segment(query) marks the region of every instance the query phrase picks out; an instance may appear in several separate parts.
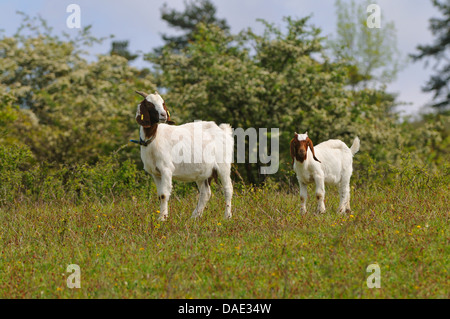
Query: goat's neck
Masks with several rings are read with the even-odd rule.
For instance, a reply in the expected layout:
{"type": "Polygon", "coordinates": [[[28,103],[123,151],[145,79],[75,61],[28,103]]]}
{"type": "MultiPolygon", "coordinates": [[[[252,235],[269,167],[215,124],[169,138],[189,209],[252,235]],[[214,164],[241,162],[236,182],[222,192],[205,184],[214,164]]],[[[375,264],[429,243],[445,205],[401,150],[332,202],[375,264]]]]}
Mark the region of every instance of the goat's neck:
{"type": "Polygon", "coordinates": [[[143,126],[144,140],[147,140],[154,139],[156,135],[158,126],[158,123],[155,123],[150,126],[151,127],[145,128],[143,126]]]}

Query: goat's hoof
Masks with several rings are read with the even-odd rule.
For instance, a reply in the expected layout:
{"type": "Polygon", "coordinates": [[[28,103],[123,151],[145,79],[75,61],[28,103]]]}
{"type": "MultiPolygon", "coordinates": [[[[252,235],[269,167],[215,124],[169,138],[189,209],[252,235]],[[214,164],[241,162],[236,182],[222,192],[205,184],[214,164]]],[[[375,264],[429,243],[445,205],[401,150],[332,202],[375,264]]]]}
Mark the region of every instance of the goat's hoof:
{"type": "Polygon", "coordinates": [[[340,208],[338,211],[339,214],[347,214],[351,213],[351,209],[347,208],[340,208]]]}
{"type": "Polygon", "coordinates": [[[192,219],[200,218],[202,216],[202,212],[199,212],[196,210],[195,209],[191,216],[192,219]]]}
{"type": "Polygon", "coordinates": [[[317,209],[316,212],[317,215],[322,214],[323,214],[327,211],[324,209],[317,209]]]}
{"type": "Polygon", "coordinates": [[[307,213],[307,212],[306,208],[301,208],[300,210],[300,214],[304,214],[303,215],[307,213]]]}
{"type": "Polygon", "coordinates": [[[227,219],[231,219],[232,218],[232,214],[230,213],[225,213],[224,218],[227,219]]]}
{"type": "Polygon", "coordinates": [[[162,215],[164,214],[160,214],[158,218],[158,221],[166,221],[168,217],[168,214],[166,214],[162,215]]]}

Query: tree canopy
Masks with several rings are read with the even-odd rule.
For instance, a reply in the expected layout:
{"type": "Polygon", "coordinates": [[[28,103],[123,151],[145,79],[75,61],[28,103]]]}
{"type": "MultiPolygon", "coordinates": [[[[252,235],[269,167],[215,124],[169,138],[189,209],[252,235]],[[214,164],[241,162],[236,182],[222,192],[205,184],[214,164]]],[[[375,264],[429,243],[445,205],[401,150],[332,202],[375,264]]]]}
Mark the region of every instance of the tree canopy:
{"type": "MultiPolygon", "coordinates": [[[[355,165],[367,170],[367,167],[400,166],[406,154],[411,154],[417,164],[430,165],[441,162],[449,139],[443,129],[448,118],[444,116],[415,125],[401,122],[392,109],[396,102],[395,97],[385,92],[384,88],[349,87],[349,69],[353,64],[330,57],[326,42],[319,29],[311,24],[309,17],[299,19],[285,18],[282,28],[261,19],[265,31],[259,34],[250,29],[234,34],[221,25],[199,22],[192,30],[189,41],[176,51],[170,41],[158,53],[148,54],[145,59],[152,64],[151,70],[131,67],[127,58],[118,51],[99,55],[94,59],[85,53],[88,46],[102,40],[92,37],[87,27],[74,37],[54,35],[42,20],[26,18],[23,25],[14,36],[0,36],[0,131],[1,157],[11,154],[24,154],[38,162],[66,165],[95,165],[104,156],[112,153],[138,134],[134,116],[139,98],[135,93],[135,89],[147,91],[160,90],[175,121],[180,124],[197,120],[210,120],[220,123],[229,123],[236,129],[267,129],[278,128],[280,132],[280,169],[275,178],[283,178],[293,172],[290,167],[289,142],[294,133],[307,131],[315,144],[333,138],[341,139],[349,145],[357,134],[361,140],[361,152],[355,160],[355,165]],[[14,147],[24,147],[18,152],[14,147]]],[[[266,177],[259,175],[262,162],[250,163],[235,165],[245,181],[257,184],[266,177]]],[[[137,148],[121,148],[121,156],[132,158],[141,165],[137,148]]],[[[15,155],[7,161],[14,167],[15,155]]]]}
{"type": "Polygon", "coordinates": [[[441,12],[443,16],[439,18],[430,18],[430,29],[432,33],[436,38],[433,44],[427,45],[419,45],[417,49],[419,53],[410,55],[416,60],[433,59],[437,62],[434,67],[436,74],[432,75],[423,89],[426,92],[434,92],[434,103],[432,106],[438,109],[443,110],[448,109],[450,102],[450,62],[448,57],[450,56],[450,3],[447,1],[432,0],[433,5],[441,12]]]}

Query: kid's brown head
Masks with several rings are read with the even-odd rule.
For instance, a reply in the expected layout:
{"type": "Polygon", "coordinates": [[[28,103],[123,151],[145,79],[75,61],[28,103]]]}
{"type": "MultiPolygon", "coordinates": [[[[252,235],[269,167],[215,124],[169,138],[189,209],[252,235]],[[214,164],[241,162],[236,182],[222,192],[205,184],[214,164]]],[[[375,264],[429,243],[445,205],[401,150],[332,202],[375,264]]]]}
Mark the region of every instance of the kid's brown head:
{"type": "Polygon", "coordinates": [[[290,145],[290,151],[292,159],[292,164],[294,163],[294,159],[295,159],[301,163],[303,163],[307,158],[307,151],[308,147],[310,148],[313,155],[313,159],[318,162],[320,163],[320,162],[315,156],[314,148],[313,145],[312,141],[308,136],[306,131],[305,134],[301,134],[295,133],[295,137],[291,140],[290,145]]]}

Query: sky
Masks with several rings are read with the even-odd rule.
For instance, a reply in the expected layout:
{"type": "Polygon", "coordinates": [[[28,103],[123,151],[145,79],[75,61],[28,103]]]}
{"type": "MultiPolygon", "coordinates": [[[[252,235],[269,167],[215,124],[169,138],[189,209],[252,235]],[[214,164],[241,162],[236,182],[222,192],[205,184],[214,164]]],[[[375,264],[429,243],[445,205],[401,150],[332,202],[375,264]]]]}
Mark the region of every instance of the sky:
{"type": "MultiPolygon", "coordinates": [[[[113,40],[130,40],[129,48],[131,52],[141,51],[145,53],[163,44],[161,37],[163,33],[171,34],[175,32],[161,18],[160,10],[165,2],[171,8],[184,9],[184,0],[57,0],[14,0],[0,0],[0,28],[7,37],[15,33],[23,18],[15,12],[20,10],[30,16],[42,16],[58,35],[62,31],[75,34],[78,30],[67,28],[66,21],[70,14],[65,11],[70,4],[78,4],[81,9],[81,27],[92,25],[92,34],[97,37],[115,36],[113,40]]],[[[301,18],[312,14],[311,23],[322,29],[322,34],[332,36],[336,32],[335,0],[211,0],[217,6],[217,17],[226,19],[234,34],[249,27],[258,32],[264,29],[257,19],[263,19],[279,26],[283,26],[283,17],[301,18]]],[[[397,30],[398,47],[405,58],[411,53],[415,53],[418,44],[432,44],[433,37],[429,29],[429,18],[440,16],[437,9],[432,5],[430,0],[373,0],[381,9],[381,21],[393,21],[397,30]]],[[[396,108],[403,115],[415,115],[426,110],[425,105],[432,103],[432,94],[422,92],[422,88],[433,72],[431,63],[427,68],[422,60],[415,63],[409,62],[392,83],[388,84],[387,91],[398,94],[398,101],[407,103],[396,108]]],[[[112,40],[108,40],[92,48],[91,52],[95,54],[109,52],[112,40]]],[[[150,66],[140,59],[133,64],[140,67],[150,66]]]]}

